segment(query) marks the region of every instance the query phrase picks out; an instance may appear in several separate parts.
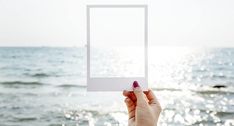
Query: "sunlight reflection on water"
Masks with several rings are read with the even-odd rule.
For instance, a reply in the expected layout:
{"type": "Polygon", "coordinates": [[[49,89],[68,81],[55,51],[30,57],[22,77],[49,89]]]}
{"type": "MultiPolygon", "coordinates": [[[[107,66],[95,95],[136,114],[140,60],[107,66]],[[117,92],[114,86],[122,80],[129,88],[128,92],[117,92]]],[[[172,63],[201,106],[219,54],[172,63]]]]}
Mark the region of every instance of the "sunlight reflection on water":
{"type": "MultiPolygon", "coordinates": [[[[45,125],[54,126],[71,126],[75,125],[84,126],[90,125],[101,126],[127,126],[127,119],[126,110],[121,92],[86,92],[86,57],[84,48],[1,48],[0,51],[0,97],[0,117],[0,121],[2,125],[37,126],[45,125]]],[[[149,86],[152,88],[159,99],[164,109],[160,118],[159,125],[198,125],[203,126],[207,125],[228,126],[234,125],[234,82],[234,49],[230,48],[213,49],[201,48],[175,47],[153,47],[149,49],[149,86]],[[225,88],[213,88],[218,85],[225,86],[225,88]]],[[[123,69],[118,69],[118,65],[119,56],[114,56],[112,62],[116,63],[117,67],[103,72],[106,74],[113,71],[112,75],[123,75],[126,71],[127,75],[134,75],[130,69],[136,69],[132,62],[127,61],[123,69]]],[[[123,55],[127,52],[120,50],[123,55]]],[[[133,57],[137,61],[139,57],[133,57]]],[[[142,74],[141,71],[133,71],[142,74]]]]}

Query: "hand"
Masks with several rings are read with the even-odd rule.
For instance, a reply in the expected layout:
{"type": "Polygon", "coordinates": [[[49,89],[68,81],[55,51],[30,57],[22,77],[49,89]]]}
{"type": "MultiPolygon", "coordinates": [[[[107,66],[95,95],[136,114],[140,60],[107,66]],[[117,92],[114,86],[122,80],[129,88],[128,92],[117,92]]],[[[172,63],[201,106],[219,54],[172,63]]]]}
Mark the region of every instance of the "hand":
{"type": "Polygon", "coordinates": [[[158,101],[152,90],[149,90],[145,92],[143,92],[139,85],[137,81],[134,81],[133,86],[133,92],[131,91],[123,91],[123,95],[126,96],[125,102],[128,110],[129,119],[128,122],[128,126],[156,126],[158,121],[159,116],[162,109],[159,102],[158,101]]]}

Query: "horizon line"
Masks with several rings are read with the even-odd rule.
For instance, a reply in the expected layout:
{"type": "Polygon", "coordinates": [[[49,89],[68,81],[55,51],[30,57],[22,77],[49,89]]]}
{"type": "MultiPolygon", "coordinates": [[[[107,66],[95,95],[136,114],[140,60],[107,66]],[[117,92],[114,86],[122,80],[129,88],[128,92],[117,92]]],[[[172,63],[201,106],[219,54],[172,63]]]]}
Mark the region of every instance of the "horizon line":
{"type": "MultiPolygon", "coordinates": [[[[22,48],[86,48],[86,45],[80,46],[76,45],[78,46],[48,46],[50,45],[46,46],[20,46],[16,45],[18,46],[13,46],[9,45],[3,46],[0,45],[0,48],[15,48],[13,47],[17,48],[21,47],[22,48]]],[[[178,47],[185,48],[183,47],[188,48],[234,48],[234,46],[191,46],[175,45],[153,45],[148,47],[178,47]]]]}

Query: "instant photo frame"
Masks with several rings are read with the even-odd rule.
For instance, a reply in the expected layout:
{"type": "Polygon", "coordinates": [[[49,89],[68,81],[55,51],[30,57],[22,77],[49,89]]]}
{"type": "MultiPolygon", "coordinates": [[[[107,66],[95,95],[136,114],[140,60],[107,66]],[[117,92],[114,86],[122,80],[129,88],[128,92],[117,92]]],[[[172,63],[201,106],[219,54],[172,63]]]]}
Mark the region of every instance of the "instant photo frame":
{"type": "Polygon", "coordinates": [[[86,9],[87,9],[87,35],[87,91],[120,91],[127,90],[131,91],[132,89],[132,83],[137,80],[143,90],[147,90],[148,88],[148,10],[147,5],[87,5],[86,9]],[[145,59],[144,66],[144,76],[142,77],[91,77],[90,64],[90,43],[91,45],[90,36],[90,10],[94,8],[120,8],[118,9],[125,8],[130,8],[128,9],[135,8],[143,8],[144,12],[144,47],[144,61],[145,59]]]}

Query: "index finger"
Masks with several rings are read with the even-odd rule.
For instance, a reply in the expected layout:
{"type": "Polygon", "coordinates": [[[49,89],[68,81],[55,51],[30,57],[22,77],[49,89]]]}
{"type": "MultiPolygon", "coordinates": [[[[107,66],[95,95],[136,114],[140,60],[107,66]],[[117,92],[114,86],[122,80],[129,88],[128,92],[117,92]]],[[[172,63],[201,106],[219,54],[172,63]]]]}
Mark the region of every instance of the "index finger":
{"type": "Polygon", "coordinates": [[[128,97],[134,102],[136,101],[136,97],[133,92],[134,91],[130,91],[124,90],[123,92],[123,96],[128,97]]]}
{"type": "Polygon", "coordinates": [[[149,100],[149,104],[150,104],[154,103],[155,105],[155,103],[158,104],[159,104],[159,101],[158,100],[151,89],[150,89],[146,92],[144,92],[148,100],[149,100]]]}

